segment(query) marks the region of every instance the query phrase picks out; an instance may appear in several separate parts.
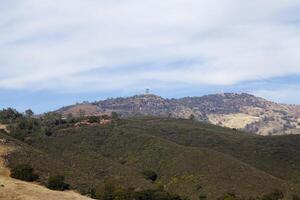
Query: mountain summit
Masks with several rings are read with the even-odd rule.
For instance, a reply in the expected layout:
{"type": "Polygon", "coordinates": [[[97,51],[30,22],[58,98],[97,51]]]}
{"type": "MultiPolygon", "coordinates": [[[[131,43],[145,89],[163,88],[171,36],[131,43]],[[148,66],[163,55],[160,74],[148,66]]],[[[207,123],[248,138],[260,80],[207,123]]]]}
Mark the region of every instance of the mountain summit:
{"type": "Polygon", "coordinates": [[[248,132],[263,135],[300,134],[300,106],[294,105],[278,104],[250,94],[243,93],[239,94],[233,93],[223,93],[221,94],[206,95],[201,97],[186,97],[178,99],[165,99],[159,96],[151,94],[139,95],[128,97],[110,98],[102,101],[98,101],[91,103],[86,102],[62,108],[57,111],[65,116],[69,114],[76,115],[84,114],[85,115],[98,115],[109,114],[112,112],[116,112],[120,114],[124,117],[143,116],[158,116],[189,119],[192,115],[195,120],[208,122],[214,124],[226,127],[240,129],[244,130],[248,132]]]}

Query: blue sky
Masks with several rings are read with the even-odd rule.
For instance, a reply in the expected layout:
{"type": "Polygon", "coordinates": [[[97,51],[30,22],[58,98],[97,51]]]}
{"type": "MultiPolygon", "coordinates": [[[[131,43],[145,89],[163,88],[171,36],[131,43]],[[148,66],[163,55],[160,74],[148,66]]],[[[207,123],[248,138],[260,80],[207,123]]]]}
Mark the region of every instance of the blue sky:
{"type": "Polygon", "coordinates": [[[0,0],[0,107],[14,107],[22,111],[27,108],[31,108],[38,113],[55,109],[61,106],[87,100],[91,101],[119,96],[127,96],[143,93],[145,88],[150,88],[153,93],[170,98],[174,97],[193,96],[223,92],[248,92],[278,102],[300,104],[300,0],[255,0],[251,1],[235,0],[163,0],[112,0],[108,1],[86,0],[62,0],[58,1],[44,0],[0,0]]]}

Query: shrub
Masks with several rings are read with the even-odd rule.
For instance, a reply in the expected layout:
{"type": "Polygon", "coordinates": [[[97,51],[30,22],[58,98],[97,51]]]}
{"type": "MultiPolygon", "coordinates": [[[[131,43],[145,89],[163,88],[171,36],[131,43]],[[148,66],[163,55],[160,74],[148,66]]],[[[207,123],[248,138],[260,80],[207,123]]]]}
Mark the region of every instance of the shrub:
{"type": "Polygon", "coordinates": [[[223,197],[217,199],[220,200],[238,200],[237,196],[235,194],[231,193],[228,193],[223,196],[223,197]]]}
{"type": "Polygon", "coordinates": [[[146,179],[153,181],[153,182],[157,180],[158,176],[156,172],[151,170],[147,170],[143,172],[144,175],[146,179]]]}
{"type": "Polygon", "coordinates": [[[99,186],[95,189],[94,189],[92,194],[91,197],[96,199],[105,200],[110,200],[114,199],[113,196],[114,196],[114,192],[116,189],[116,188],[112,183],[108,182],[103,185],[99,186]]]}
{"type": "Polygon", "coordinates": [[[292,200],[300,200],[300,196],[296,195],[293,195],[292,200]]]}
{"type": "Polygon", "coordinates": [[[22,117],[22,114],[18,112],[18,111],[12,108],[6,108],[8,109],[4,109],[0,111],[0,121],[3,123],[10,123],[16,120],[17,118],[22,117]]]}
{"type": "Polygon", "coordinates": [[[191,114],[189,117],[189,121],[190,120],[194,121],[195,119],[195,115],[191,114]]]}
{"type": "Polygon", "coordinates": [[[187,200],[177,195],[173,195],[161,190],[148,190],[134,191],[134,189],[125,189],[121,187],[117,187],[113,184],[110,182],[108,182],[101,186],[91,190],[91,197],[96,199],[103,200],[187,200]]]}
{"type": "Polygon", "coordinates": [[[119,120],[120,117],[118,113],[116,112],[112,112],[111,115],[112,120],[116,121],[119,120]]]}
{"type": "Polygon", "coordinates": [[[100,122],[100,118],[96,116],[89,116],[88,118],[88,122],[91,123],[99,123],[100,122]]]}
{"type": "Polygon", "coordinates": [[[199,200],[206,200],[207,198],[207,196],[205,195],[200,195],[199,198],[199,200]]]}
{"type": "Polygon", "coordinates": [[[168,192],[156,190],[142,190],[144,191],[135,192],[133,195],[133,199],[138,200],[185,200],[185,198],[183,198],[177,195],[169,194],[168,192]]]}
{"type": "Polygon", "coordinates": [[[64,176],[60,175],[56,175],[54,176],[50,175],[50,178],[49,176],[47,187],[52,190],[65,191],[63,190],[69,189],[69,184],[67,184],[63,181],[65,180],[64,176]]]}
{"type": "Polygon", "coordinates": [[[30,182],[37,180],[39,177],[36,173],[35,175],[33,168],[31,166],[23,164],[24,165],[19,165],[15,167],[11,170],[11,177],[13,178],[22,180],[30,182]]]}
{"type": "Polygon", "coordinates": [[[269,194],[264,195],[262,198],[262,200],[276,200],[283,199],[284,196],[282,192],[278,190],[275,190],[275,191],[269,194]]]}
{"type": "Polygon", "coordinates": [[[51,129],[49,128],[45,128],[44,131],[45,135],[49,137],[53,135],[53,133],[51,129]]]}

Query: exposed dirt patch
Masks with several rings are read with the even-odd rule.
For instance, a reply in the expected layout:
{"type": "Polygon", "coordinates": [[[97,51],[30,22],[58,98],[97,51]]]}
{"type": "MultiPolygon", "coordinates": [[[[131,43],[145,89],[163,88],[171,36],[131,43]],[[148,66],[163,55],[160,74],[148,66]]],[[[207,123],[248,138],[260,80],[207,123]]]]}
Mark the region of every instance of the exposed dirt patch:
{"type": "Polygon", "coordinates": [[[219,115],[209,115],[209,121],[214,124],[223,126],[225,127],[242,129],[243,128],[248,124],[250,124],[259,120],[261,118],[253,116],[241,113],[238,114],[219,115]]]}
{"type": "Polygon", "coordinates": [[[72,191],[62,192],[56,191],[52,191],[46,188],[39,185],[33,183],[29,183],[17,180],[7,177],[1,177],[0,175],[0,199],[7,200],[89,200],[90,198],[82,196],[72,191]]]}
{"type": "Polygon", "coordinates": [[[9,132],[6,125],[2,124],[0,124],[0,131],[1,129],[4,130],[5,132],[9,132]]]}

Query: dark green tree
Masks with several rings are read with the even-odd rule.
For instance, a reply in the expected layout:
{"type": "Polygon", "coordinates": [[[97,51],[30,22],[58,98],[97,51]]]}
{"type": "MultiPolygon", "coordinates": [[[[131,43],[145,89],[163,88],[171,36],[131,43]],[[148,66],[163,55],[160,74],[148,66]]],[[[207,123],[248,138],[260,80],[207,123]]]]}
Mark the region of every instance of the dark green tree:
{"type": "Polygon", "coordinates": [[[30,182],[37,180],[39,177],[35,172],[34,174],[34,170],[30,165],[22,164],[23,165],[19,165],[13,168],[12,168],[10,177],[11,176],[13,178],[22,180],[30,182]]]}
{"type": "Polygon", "coordinates": [[[156,172],[152,170],[145,170],[143,173],[146,179],[153,181],[153,182],[157,180],[158,176],[156,172]]]}
{"type": "Polygon", "coordinates": [[[300,196],[296,195],[293,195],[292,200],[300,200],[300,196]]]}
{"type": "Polygon", "coordinates": [[[262,198],[262,200],[278,200],[283,199],[284,195],[283,192],[282,192],[279,190],[275,190],[275,191],[269,194],[264,195],[262,198]]]}
{"type": "Polygon", "coordinates": [[[52,190],[64,191],[65,190],[69,189],[69,184],[67,184],[64,182],[65,180],[64,176],[60,175],[50,175],[50,178],[49,176],[47,187],[52,190]]]}
{"type": "Polygon", "coordinates": [[[192,113],[189,118],[190,120],[194,121],[195,119],[195,117],[192,113]]]}
{"type": "Polygon", "coordinates": [[[116,112],[112,112],[111,114],[111,118],[115,121],[119,120],[119,116],[120,117],[118,113],[116,112]]]}
{"type": "Polygon", "coordinates": [[[27,109],[25,112],[26,117],[31,117],[35,114],[34,113],[31,109],[27,109]]]}

